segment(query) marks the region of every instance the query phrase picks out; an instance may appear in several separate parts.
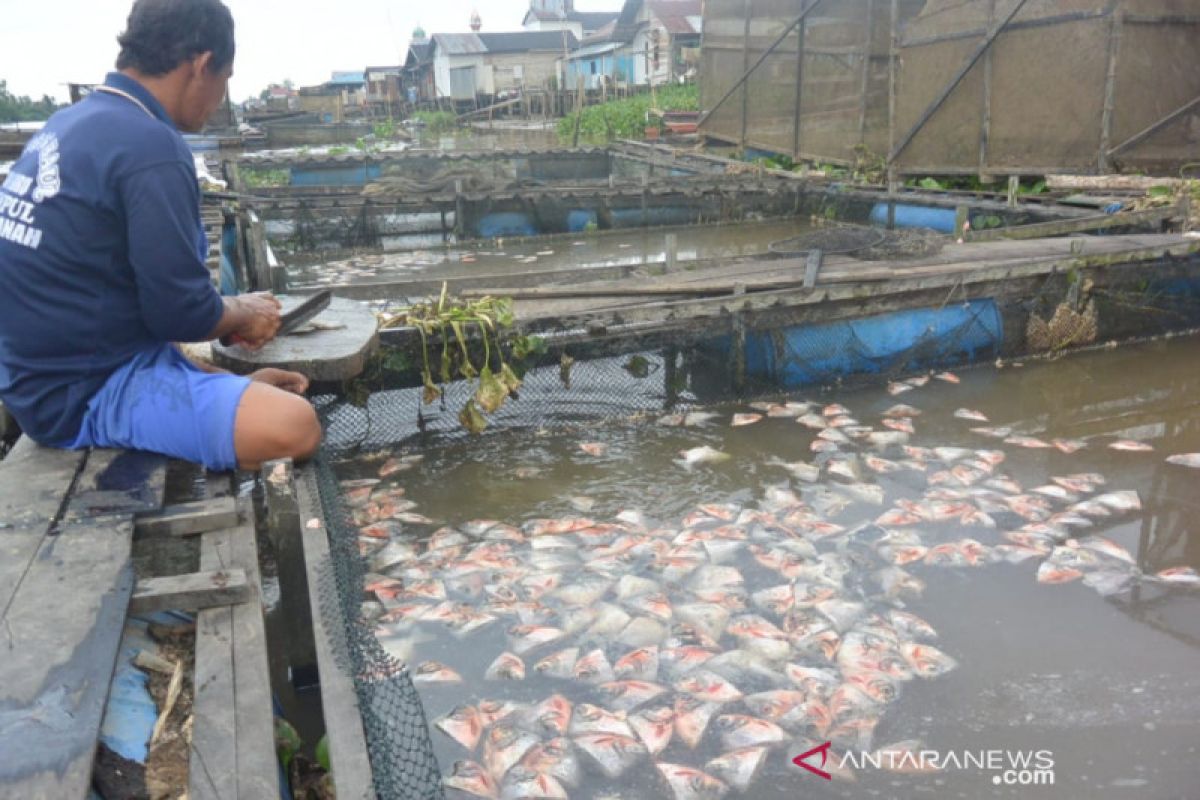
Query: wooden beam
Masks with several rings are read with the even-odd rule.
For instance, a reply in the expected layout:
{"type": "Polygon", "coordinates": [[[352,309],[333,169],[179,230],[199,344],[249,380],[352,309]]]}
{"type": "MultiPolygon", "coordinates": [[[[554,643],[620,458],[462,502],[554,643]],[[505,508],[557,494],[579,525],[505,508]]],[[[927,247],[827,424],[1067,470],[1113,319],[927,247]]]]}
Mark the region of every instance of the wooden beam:
{"type": "Polygon", "coordinates": [[[1176,178],[1167,178],[1132,175],[1098,175],[1046,174],[1047,189],[1056,190],[1081,191],[1122,191],[1145,192],[1152,188],[1165,187],[1173,189],[1183,187],[1186,182],[1176,178]]]}
{"type": "Polygon", "coordinates": [[[1117,75],[1117,63],[1123,24],[1123,12],[1119,9],[1114,9],[1110,22],[1106,79],[1103,112],[1102,110],[1100,137],[1097,166],[1101,173],[1109,172],[1109,151],[1115,103],[1115,90],[1117,75]]]}
{"type": "Polygon", "coordinates": [[[246,602],[250,592],[245,573],[241,568],[152,578],[138,581],[130,602],[130,614],[139,614],[167,610],[193,612],[208,608],[246,602]]]}
{"type": "Polygon", "coordinates": [[[285,639],[284,647],[291,680],[296,688],[315,685],[317,660],[313,635],[313,624],[309,600],[310,588],[307,578],[303,543],[301,539],[301,523],[295,490],[293,463],[289,458],[265,463],[261,471],[267,520],[267,534],[275,551],[285,639]]]}
{"type": "Polygon", "coordinates": [[[131,557],[132,523],[128,517],[120,521],[111,517],[100,524],[76,523],[62,526],[53,536],[44,536],[6,605],[0,611],[0,764],[0,796],[16,798],[85,798],[91,783],[94,754],[134,579],[131,557]]]}
{"type": "MultiPolygon", "coordinates": [[[[820,287],[815,292],[797,288],[706,298],[645,303],[595,311],[580,310],[569,315],[572,321],[581,326],[592,320],[612,324],[638,324],[724,316],[739,311],[764,311],[846,300],[863,300],[939,288],[1057,273],[1100,266],[1121,267],[1171,256],[1182,257],[1200,253],[1200,240],[1186,240],[1178,236],[1149,235],[1121,237],[1123,246],[1114,247],[1113,236],[1094,242],[1095,252],[1079,254],[1067,252],[1046,257],[1014,256],[1005,260],[989,263],[976,260],[914,267],[897,274],[894,280],[869,285],[849,284],[820,287]]],[[[1037,242],[1037,249],[1044,253],[1047,241],[1037,242]]]]}
{"type": "Polygon", "coordinates": [[[809,252],[806,263],[806,270],[802,285],[806,289],[811,289],[815,287],[818,275],[821,269],[823,261],[823,252],[817,248],[809,252]]]}
{"type": "Polygon", "coordinates": [[[189,772],[189,795],[200,800],[233,800],[250,797],[275,798],[279,795],[278,774],[274,745],[273,714],[261,601],[257,551],[253,526],[247,524],[205,533],[201,540],[201,570],[213,572],[240,569],[245,573],[248,595],[245,603],[206,609],[197,614],[197,626],[193,738],[189,772]]]}
{"type": "Polygon", "coordinates": [[[889,155],[888,162],[894,162],[907,147],[932,116],[945,102],[980,58],[991,46],[1008,24],[1025,5],[1028,0],[1018,0],[1014,6],[1001,22],[990,31],[964,62],[948,83],[922,114],[889,155]]]}
{"type": "Polygon", "coordinates": [[[188,536],[235,526],[241,521],[241,515],[234,498],[227,497],[199,501],[168,506],[155,513],[140,515],[135,518],[135,537],[163,536],[176,537],[188,536]]]}
{"type": "MultiPolygon", "coordinates": [[[[732,293],[737,286],[743,286],[745,293],[802,286],[806,283],[807,278],[789,278],[755,283],[746,282],[714,284],[658,284],[596,287],[558,288],[554,287],[506,290],[491,289],[465,290],[460,296],[468,298],[502,294],[513,299],[560,299],[564,298],[702,295],[720,295],[732,293]]],[[[863,267],[822,274],[822,283],[849,282],[869,282],[887,280],[894,276],[892,269],[863,267]]],[[[812,264],[811,254],[806,263],[812,264]]]]}
{"type": "MultiPolygon", "coordinates": [[[[375,796],[371,767],[353,678],[340,666],[334,652],[329,626],[342,624],[338,619],[327,620],[315,593],[310,593],[309,600],[321,680],[320,685],[325,727],[328,738],[332,772],[338,799],[343,800],[373,800],[375,796]]],[[[322,573],[330,569],[328,536],[318,498],[315,475],[311,468],[304,468],[297,475],[296,490],[302,524],[301,531],[309,586],[319,586],[322,573]]]]}
{"type": "Polygon", "coordinates": [[[1005,228],[972,231],[968,239],[972,242],[984,242],[1006,240],[1036,239],[1066,234],[1104,230],[1120,227],[1160,223],[1178,215],[1179,211],[1174,205],[1146,210],[1106,214],[1005,228]]]}
{"type": "Polygon", "coordinates": [[[1200,105],[1200,94],[1194,98],[1168,114],[1138,133],[1108,151],[1106,156],[1110,157],[1131,147],[1165,128],[1200,105]]]}

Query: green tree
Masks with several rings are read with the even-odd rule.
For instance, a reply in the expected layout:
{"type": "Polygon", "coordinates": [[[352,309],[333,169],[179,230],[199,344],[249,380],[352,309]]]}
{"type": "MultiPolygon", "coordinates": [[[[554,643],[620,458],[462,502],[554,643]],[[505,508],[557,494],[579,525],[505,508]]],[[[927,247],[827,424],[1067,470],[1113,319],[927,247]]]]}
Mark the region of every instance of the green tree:
{"type": "Polygon", "coordinates": [[[45,120],[61,107],[54,99],[45,94],[40,100],[35,101],[26,96],[15,96],[8,89],[6,80],[0,78],[0,123],[45,120]]]}

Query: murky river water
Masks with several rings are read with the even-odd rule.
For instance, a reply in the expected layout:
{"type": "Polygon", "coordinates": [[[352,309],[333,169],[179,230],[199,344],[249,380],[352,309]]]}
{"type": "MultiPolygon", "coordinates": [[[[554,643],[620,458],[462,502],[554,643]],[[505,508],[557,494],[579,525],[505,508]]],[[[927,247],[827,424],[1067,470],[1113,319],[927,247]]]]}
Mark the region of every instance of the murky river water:
{"type": "Polygon", "coordinates": [[[770,242],[795,236],[812,228],[805,220],[778,220],[765,222],[701,226],[666,229],[642,229],[569,237],[471,242],[470,246],[445,247],[432,250],[361,254],[307,264],[289,265],[289,279],[295,287],[311,287],[339,283],[354,284],[515,273],[666,262],[665,239],[667,232],[678,236],[677,256],[680,262],[766,254],[770,242]]]}
{"type": "MultiPolygon", "coordinates": [[[[605,425],[579,432],[499,434],[425,453],[424,461],[352,494],[367,537],[392,534],[391,551],[378,559],[379,640],[413,666],[452,796],[492,796],[497,783],[515,797],[646,798],[947,797],[1196,798],[1200,785],[1200,588],[1193,569],[1200,567],[1199,471],[1166,461],[1172,455],[1200,452],[1200,339],[1180,339],[1001,369],[988,366],[959,372],[960,384],[934,379],[893,396],[883,389],[798,394],[750,424],[732,425],[734,415],[765,412],[745,405],[716,408],[712,419],[605,425]],[[829,741],[828,781],[791,759],[829,741]],[[374,521],[389,514],[424,514],[401,523],[374,521]],[[864,753],[896,771],[855,763],[864,753]]],[[[345,465],[347,480],[375,477],[381,461],[345,465]]],[[[822,767],[820,751],[805,762],[822,767]]]]}

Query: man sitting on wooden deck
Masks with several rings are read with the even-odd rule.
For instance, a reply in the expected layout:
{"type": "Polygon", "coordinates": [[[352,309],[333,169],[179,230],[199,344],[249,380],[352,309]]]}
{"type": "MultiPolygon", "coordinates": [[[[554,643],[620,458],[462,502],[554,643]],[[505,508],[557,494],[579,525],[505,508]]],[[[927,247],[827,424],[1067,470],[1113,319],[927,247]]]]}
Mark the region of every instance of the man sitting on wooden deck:
{"type": "Polygon", "coordinates": [[[137,0],[131,11],[114,72],[85,100],[54,115],[16,161],[0,194],[0,396],[27,435],[43,445],[70,449],[101,447],[148,450],[200,463],[215,471],[255,467],[272,458],[307,458],[318,448],[322,433],[313,408],[302,396],[309,383],[303,375],[269,368],[243,378],[191,363],[173,343],[232,337],[255,349],[274,338],[280,323],[279,302],[265,293],[222,298],[209,282],[194,160],[179,131],[199,131],[224,98],[235,52],[232,15],[219,0],[137,0]]]}

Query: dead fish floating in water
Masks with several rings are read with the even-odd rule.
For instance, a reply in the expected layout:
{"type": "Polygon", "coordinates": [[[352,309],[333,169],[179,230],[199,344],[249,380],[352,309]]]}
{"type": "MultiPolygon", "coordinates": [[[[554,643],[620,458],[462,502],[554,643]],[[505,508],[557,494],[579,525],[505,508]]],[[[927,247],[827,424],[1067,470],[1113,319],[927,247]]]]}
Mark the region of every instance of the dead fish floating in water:
{"type": "Polygon", "coordinates": [[[694,768],[678,764],[659,762],[655,766],[669,787],[675,800],[719,800],[729,793],[729,787],[720,780],[694,768]]]}
{"type": "Polygon", "coordinates": [[[763,415],[756,413],[737,413],[732,416],[731,426],[736,427],[750,425],[758,422],[763,419],[763,415]]]}
{"type": "Polygon", "coordinates": [[[960,408],[955,411],[953,415],[956,418],[984,422],[989,422],[988,417],[979,411],[964,408],[960,408]]]}
{"type": "Polygon", "coordinates": [[[1171,464],[1193,468],[1200,468],[1200,453],[1190,453],[1188,454],[1179,454],[1170,456],[1166,458],[1166,462],[1171,464]]]}
{"type": "Polygon", "coordinates": [[[595,457],[602,457],[607,451],[608,447],[605,443],[591,442],[585,442],[578,445],[579,449],[586,454],[595,457]]]}
{"type": "Polygon", "coordinates": [[[1109,444],[1108,447],[1113,450],[1132,452],[1149,452],[1154,450],[1153,446],[1143,442],[1132,440],[1119,440],[1109,444]]]}
{"type": "Polygon", "coordinates": [[[712,464],[725,462],[731,459],[730,455],[715,449],[710,446],[705,445],[694,448],[688,450],[680,451],[680,461],[686,466],[692,466],[700,464],[712,464]]]}

